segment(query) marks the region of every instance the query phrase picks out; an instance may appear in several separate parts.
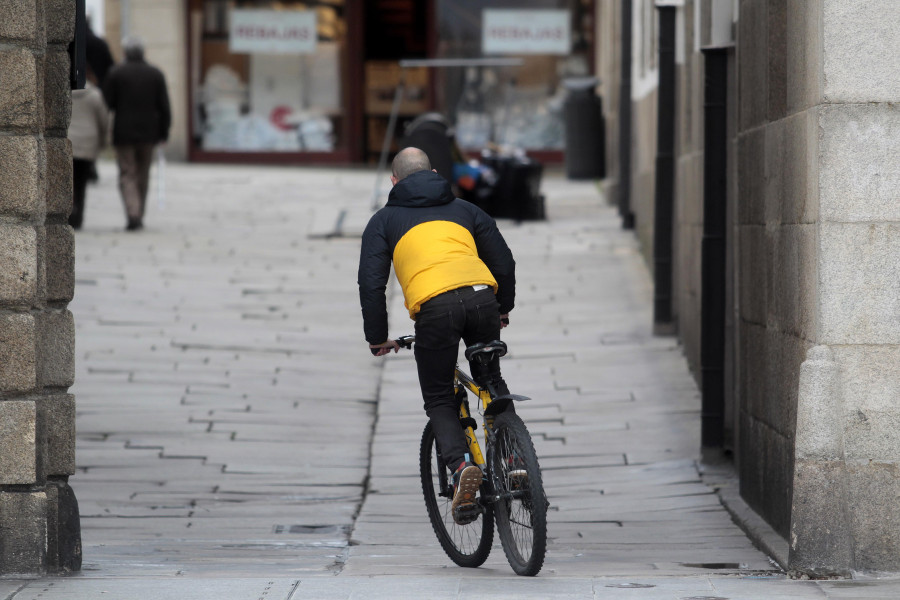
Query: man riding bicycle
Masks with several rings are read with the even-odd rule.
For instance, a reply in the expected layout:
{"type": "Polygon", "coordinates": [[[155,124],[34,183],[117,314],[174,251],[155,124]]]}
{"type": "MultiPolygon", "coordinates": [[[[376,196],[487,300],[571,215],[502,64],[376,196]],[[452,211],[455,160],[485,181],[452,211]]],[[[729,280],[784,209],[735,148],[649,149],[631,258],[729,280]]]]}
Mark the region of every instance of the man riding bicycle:
{"type": "MultiPolygon", "coordinates": [[[[397,342],[389,338],[385,291],[392,263],[404,294],[405,305],[415,323],[415,356],[424,405],[446,465],[459,465],[454,474],[453,517],[458,522],[465,522],[475,506],[475,497],[482,480],[482,470],[470,461],[464,433],[459,421],[459,405],[454,392],[454,374],[460,338],[468,345],[496,341],[515,303],[515,263],[511,252],[491,216],[472,204],[453,196],[449,183],[434,171],[424,151],[410,147],[398,152],[392,164],[392,188],[386,206],[373,215],[363,233],[358,280],[366,340],[376,357],[399,349],[397,342]]],[[[492,384],[499,395],[510,393],[500,373],[499,358],[494,358],[488,366],[470,362],[472,376],[481,386],[492,384]]]]}

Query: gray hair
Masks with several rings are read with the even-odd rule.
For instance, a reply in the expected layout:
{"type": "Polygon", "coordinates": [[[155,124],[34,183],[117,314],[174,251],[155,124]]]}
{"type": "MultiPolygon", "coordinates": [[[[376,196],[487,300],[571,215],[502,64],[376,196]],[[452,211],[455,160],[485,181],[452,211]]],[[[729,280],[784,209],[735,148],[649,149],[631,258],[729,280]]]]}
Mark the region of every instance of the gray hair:
{"type": "Polygon", "coordinates": [[[413,173],[424,170],[429,171],[433,169],[427,155],[423,150],[413,147],[407,147],[399,152],[395,157],[392,163],[392,174],[398,181],[403,179],[413,173]]]}
{"type": "Polygon", "coordinates": [[[127,60],[141,60],[144,56],[144,45],[143,41],[139,36],[129,35],[122,40],[122,45],[125,56],[127,60]]]}

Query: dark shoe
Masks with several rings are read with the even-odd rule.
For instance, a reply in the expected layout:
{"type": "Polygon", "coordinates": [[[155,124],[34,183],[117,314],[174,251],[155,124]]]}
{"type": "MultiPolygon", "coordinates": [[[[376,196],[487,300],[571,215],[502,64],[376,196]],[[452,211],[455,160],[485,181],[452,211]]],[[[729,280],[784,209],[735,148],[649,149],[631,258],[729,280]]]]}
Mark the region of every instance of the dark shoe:
{"type": "Polygon", "coordinates": [[[483,475],[481,470],[478,466],[464,460],[453,475],[454,483],[454,493],[451,508],[454,521],[461,526],[475,521],[480,514],[480,510],[476,502],[476,496],[482,482],[483,475]]]}
{"type": "Polygon", "coordinates": [[[129,219],[126,227],[126,231],[137,231],[143,229],[143,225],[141,219],[129,219]]]}

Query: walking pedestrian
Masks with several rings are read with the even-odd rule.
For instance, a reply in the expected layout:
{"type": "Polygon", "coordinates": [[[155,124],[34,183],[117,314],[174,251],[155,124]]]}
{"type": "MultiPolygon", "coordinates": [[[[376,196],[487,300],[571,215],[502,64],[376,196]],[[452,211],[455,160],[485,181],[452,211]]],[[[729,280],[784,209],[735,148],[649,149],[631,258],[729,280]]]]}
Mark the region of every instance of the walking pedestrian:
{"type": "MultiPolygon", "coordinates": [[[[107,43],[103,38],[94,33],[89,19],[86,31],[86,45],[85,49],[86,67],[86,79],[95,85],[102,92],[103,85],[107,74],[114,63],[111,52],[107,43]]],[[[95,161],[91,161],[87,179],[89,183],[97,182],[99,178],[95,161]]]]}
{"type": "Polygon", "coordinates": [[[149,181],[149,173],[155,146],[167,141],[171,122],[171,113],[165,78],[161,71],[144,60],[144,50],[142,42],[135,36],[122,41],[126,61],[111,68],[103,87],[104,97],[110,110],[114,112],[113,139],[119,171],[119,186],[126,212],[127,222],[126,230],[131,231],[142,229],[149,181]]]}
{"type": "Polygon", "coordinates": [[[95,83],[98,87],[102,88],[109,70],[113,67],[114,63],[109,47],[106,41],[94,32],[89,24],[86,30],[85,55],[87,66],[87,77],[95,83]]]}
{"type": "Polygon", "coordinates": [[[81,228],[84,216],[87,185],[95,166],[95,161],[100,151],[106,144],[108,132],[109,116],[101,91],[88,80],[83,89],[72,90],[72,110],[68,136],[72,146],[73,166],[73,208],[68,220],[70,225],[77,230],[81,228]]]}

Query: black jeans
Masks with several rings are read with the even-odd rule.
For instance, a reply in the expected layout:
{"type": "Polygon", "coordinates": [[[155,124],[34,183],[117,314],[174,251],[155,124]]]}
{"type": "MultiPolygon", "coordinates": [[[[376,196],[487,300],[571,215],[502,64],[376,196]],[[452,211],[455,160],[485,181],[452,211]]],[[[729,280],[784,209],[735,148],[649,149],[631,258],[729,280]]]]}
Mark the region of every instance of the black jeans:
{"type": "MultiPolygon", "coordinates": [[[[463,429],[459,423],[459,412],[453,386],[460,339],[464,340],[467,346],[481,342],[487,343],[500,338],[499,305],[491,288],[475,291],[471,285],[444,293],[424,303],[416,317],[415,328],[416,341],[414,351],[425,410],[432,424],[437,442],[447,465],[453,470],[463,461],[467,448],[463,429]]],[[[472,377],[481,385],[492,380],[501,395],[509,392],[500,374],[499,358],[495,358],[489,366],[470,363],[472,377]]]]}

